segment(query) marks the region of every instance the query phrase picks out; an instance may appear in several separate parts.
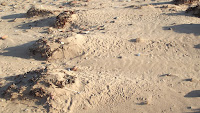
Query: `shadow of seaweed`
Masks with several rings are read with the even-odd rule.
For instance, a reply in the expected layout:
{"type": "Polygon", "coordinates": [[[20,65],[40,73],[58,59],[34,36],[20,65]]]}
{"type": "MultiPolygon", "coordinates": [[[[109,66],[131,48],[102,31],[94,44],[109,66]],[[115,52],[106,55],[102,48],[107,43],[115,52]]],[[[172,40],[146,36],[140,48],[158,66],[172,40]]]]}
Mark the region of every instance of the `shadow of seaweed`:
{"type": "Polygon", "coordinates": [[[198,44],[193,46],[195,47],[193,48],[200,49],[200,44],[198,44]]]}
{"type": "Polygon", "coordinates": [[[50,17],[42,19],[27,23],[20,25],[20,28],[19,26],[16,28],[23,29],[29,29],[33,27],[45,27],[54,26],[55,20],[56,22],[56,17],[54,16],[55,17],[50,17]]]}
{"type": "MultiPolygon", "coordinates": [[[[183,97],[185,97],[189,98],[200,97],[200,90],[195,90],[190,92],[183,97]]],[[[187,108],[191,110],[191,112],[185,112],[188,113],[200,113],[200,108],[195,109],[190,107],[187,108]]]]}
{"type": "Polygon", "coordinates": [[[129,42],[136,42],[136,39],[130,39],[129,42]]]}
{"type": "Polygon", "coordinates": [[[196,109],[187,108],[192,110],[190,111],[192,112],[185,112],[188,113],[200,113],[200,108],[196,109]]]}
{"type": "Polygon", "coordinates": [[[164,2],[152,3],[149,4],[153,5],[160,5],[169,4],[173,4],[175,2],[171,1],[169,2],[164,2]]]}
{"type": "Polygon", "coordinates": [[[153,3],[143,4],[140,6],[153,5],[159,5],[172,4],[175,2],[171,1],[169,2],[163,2],[153,3]]]}
{"type": "Polygon", "coordinates": [[[10,47],[4,49],[3,52],[0,53],[0,55],[5,56],[9,56],[22,58],[27,59],[33,58],[37,60],[44,60],[44,59],[38,56],[36,56],[32,57],[30,52],[29,49],[30,46],[34,44],[33,43],[36,41],[32,41],[18,46],[10,47]]]}
{"type": "Polygon", "coordinates": [[[200,97],[200,90],[196,90],[192,91],[185,95],[184,97],[192,98],[193,97],[200,97]]]}
{"type": "MultiPolygon", "coordinates": [[[[4,99],[13,101],[14,100],[26,100],[35,102],[36,105],[44,105],[48,96],[49,95],[47,95],[43,97],[35,96],[35,95],[37,92],[33,92],[33,91],[38,88],[34,88],[34,85],[37,84],[37,80],[42,77],[42,72],[45,72],[45,69],[37,69],[39,70],[30,71],[26,73],[18,75],[6,77],[5,78],[1,78],[1,80],[3,80],[3,79],[7,81],[3,83],[1,81],[0,94],[0,98],[4,98],[4,99]]],[[[39,92],[37,93],[41,93],[40,90],[36,90],[39,92]]]]}
{"type": "Polygon", "coordinates": [[[163,30],[166,30],[168,28],[172,28],[173,31],[178,33],[193,34],[197,36],[200,35],[199,28],[200,30],[200,24],[183,24],[179,25],[169,26],[163,27],[163,30]]]}
{"type": "Polygon", "coordinates": [[[162,15],[175,16],[179,16],[177,15],[186,16],[192,16],[192,17],[194,16],[189,13],[185,13],[185,11],[181,11],[177,13],[172,13],[164,14],[162,15]]]}
{"type": "Polygon", "coordinates": [[[9,19],[22,18],[26,18],[26,13],[20,13],[18,14],[7,15],[2,17],[0,18],[2,19],[9,19]]]}

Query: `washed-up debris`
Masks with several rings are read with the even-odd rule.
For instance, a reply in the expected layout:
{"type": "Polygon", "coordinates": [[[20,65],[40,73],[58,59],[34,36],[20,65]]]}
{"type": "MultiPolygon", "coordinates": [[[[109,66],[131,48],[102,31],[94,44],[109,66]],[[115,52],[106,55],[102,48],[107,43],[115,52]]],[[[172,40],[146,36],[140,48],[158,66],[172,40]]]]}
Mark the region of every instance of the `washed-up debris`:
{"type": "Polygon", "coordinates": [[[198,5],[197,5],[193,7],[189,7],[186,11],[186,13],[190,13],[195,16],[200,17],[200,6],[198,5]]]}
{"type": "Polygon", "coordinates": [[[54,67],[48,66],[46,68],[34,70],[23,74],[18,75],[5,78],[4,79],[8,80],[7,84],[4,84],[2,88],[1,89],[1,98],[3,98],[7,100],[15,101],[22,100],[25,102],[35,102],[39,103],[45,107],[49,112],[58,112],[62,110],[68,110],[68,106],[65,105],[69,103],[70,103],[71,95],[74,94],[79,94],[81,93],[79,89],[82,84],[82,81],[78,81],[81,80],[75,76],[75,73],[67,71],[66,69],[60,68],[55,69],[54,67]],[[60,101],[58,103],[58,100],[62,100],[60,101]],[[62,107],[57,107],[60,106],[62,107]]]}
{"type": "Polygon", "coordinates": [[[53,12],[49,10],[41,8],[40,8],[33,6],[26,12],[28,13],[26,13],[28,17],[41,16],[47,16],[53,14],[53,12]]]}
{"type": "Polygon", "coordinates": [[[65,11],[61,13],[56,17],[55,27],[59,29],[62,28],[66,27],[66,26],[70,27],[72,23],[76,18],[75,12],[73,11],[65,11]]]}

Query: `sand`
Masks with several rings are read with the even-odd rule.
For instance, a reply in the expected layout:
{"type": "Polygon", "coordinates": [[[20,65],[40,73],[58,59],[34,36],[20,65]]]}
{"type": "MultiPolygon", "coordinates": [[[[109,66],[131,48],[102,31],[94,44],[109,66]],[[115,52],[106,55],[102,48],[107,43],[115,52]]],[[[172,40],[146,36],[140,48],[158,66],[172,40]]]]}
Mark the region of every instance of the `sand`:
{"type": "Polygon", "coordinates": [[[198,11],[191,13],[185,13],[189,6],[194,6],[198,3],[175,5],[172,1],[166,0],[84,0],[79,1],[53,0],[1,0],[0,11],[0,38],[0,78],[0,113],[30,113],[34,112],[41,113],[143,113],[196,113],[200,112],[200,30],[199,18],[194,16],[198,11]],[[27,11],[33,6],[40,9],[35,13],[27,14],[27,11]],[[57,17],[60,14],[64,14],[68,11],[73,12],[68,15],[57,17]]]}

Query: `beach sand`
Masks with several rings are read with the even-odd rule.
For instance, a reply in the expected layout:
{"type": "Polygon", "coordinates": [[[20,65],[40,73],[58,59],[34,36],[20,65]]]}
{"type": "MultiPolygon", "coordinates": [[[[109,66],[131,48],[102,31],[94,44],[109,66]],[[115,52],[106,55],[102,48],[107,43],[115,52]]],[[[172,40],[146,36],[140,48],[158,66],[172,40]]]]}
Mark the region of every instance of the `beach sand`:
{"type": "Polygon", "coordinates": [[[103,0],[68,1],[64,0],[0,0],[0,38],[0,78],[0,113],[44,113],[48,112],[53,113],[196,113],[200,112],[200,19],[189,13],[184,13],[190,4],[176,5],[171,1],[167,0],[103,0]],[[71,15],[67,15],[67,24],[63,27],[61,23],[55,23],[60,21],[56,20],[57,16],[64,11],[72,11],[71,15]],[[43,11],[42,15],[38,14],[28,16],[27,11],[33,6],[39,8],[43,11]]]}

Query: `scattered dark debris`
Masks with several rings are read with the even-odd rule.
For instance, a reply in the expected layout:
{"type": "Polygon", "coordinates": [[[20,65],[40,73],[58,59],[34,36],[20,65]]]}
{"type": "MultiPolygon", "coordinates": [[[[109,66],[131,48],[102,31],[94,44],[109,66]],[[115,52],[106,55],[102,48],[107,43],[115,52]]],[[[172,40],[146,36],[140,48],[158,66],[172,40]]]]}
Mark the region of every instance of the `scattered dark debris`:
{"type": "Polygon", "coordinates": [[[52,78],[46,80],[45,83],[48,84],[50,85],[48,86],[52,86],[52,84],[56,86],[58,87],[56,88],[62,88],[69,84],[71,84],[75,83],[75,81],[76,77],[69,75],[65,74],[67,75],[63,76],[63,80],[58,80],[56,77],[52,76],[52,78]]]}
{"type": "Polygon", "coordinates": [[[38,88],[34,88],[30,91],[30,95],[34,95],[33,96],[42,98],[46,96],[47,96],[47,94],[42,87],[38,88]]]}

